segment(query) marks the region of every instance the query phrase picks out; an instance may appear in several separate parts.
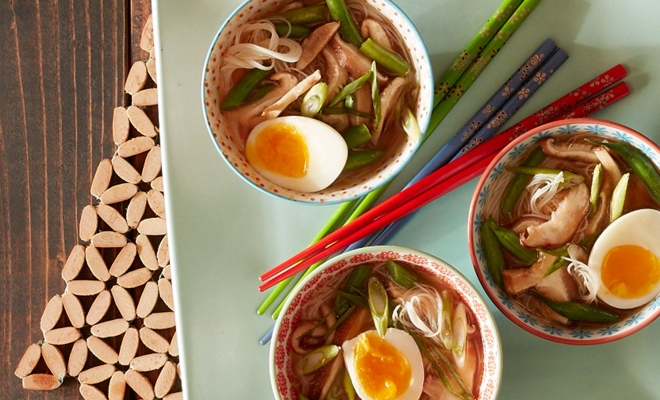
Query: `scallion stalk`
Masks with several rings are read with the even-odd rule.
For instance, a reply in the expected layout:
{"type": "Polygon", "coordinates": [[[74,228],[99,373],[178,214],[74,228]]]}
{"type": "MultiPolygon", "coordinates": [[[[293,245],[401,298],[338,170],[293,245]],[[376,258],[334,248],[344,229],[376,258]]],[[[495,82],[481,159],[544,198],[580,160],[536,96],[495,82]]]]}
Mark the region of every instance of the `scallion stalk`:
{"type": "Polygon", "coordinates": [[[336,345],[326,345],[309,352],[300,361],[299,367],[302,374],[308,374],[317,370],[328,364],[330,362],[339,354],[340,347],[336,345]]]}
{"type": "Polygon", "coordinates": [[[358,90],[370,79],[372,75],[372,71],[368,71],[363,75],[342,87],[342,88],[329,103],[327,107],[332,107],[338,104],[348,96],[354,93],[358,90]]]}
{"type": "Polygon", "coordinates": [[[380,337],[384,337],[386,332],[389,320],[388,318],[389,304],[387,293],[381,281],[376,276],[371,276],[367,282],[368,292],[368,298],[369,306],[375,327],[380,337]]]}
{"type": "Polygon", "coordinates": [[[318,82],[304,95],[301,108],[301,115],[308,117],[313,117],[317,115],[320,111],[324,104],[327,98],[328,88],[327,84],[324,82],[318,82]]]}

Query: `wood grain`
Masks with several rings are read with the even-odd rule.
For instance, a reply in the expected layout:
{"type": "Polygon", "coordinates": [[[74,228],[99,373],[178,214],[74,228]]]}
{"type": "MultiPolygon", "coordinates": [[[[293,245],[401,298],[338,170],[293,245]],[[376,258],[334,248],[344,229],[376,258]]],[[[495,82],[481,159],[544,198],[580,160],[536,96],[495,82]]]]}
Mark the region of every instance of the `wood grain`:
{"type": "MultiPolygon", "coordinates": [[[[5,350],[0,357],[0,370],[14,371],[26,349],[43,337],[40,327],[40,318],[49,299],[63,293],[66,285],[61,276],[63,266],[71,250],[78,242],[78,223],[83,207],[93,203],[90,191],[92,177],[101,159],[111,157],[115,149],[112,132],[112,117],[115,106],[130,106],[130,98],[123,93],[125,76],[135,60],[148,60],[148,53],[138,47],[142,30],[150,11],[150,0],[41,0],[0,2],[0,72],[0,91],[3,95],[3,105],[0,109],[0,232],[0,308],[1,345],[5,350]]],[[[11,373],[0,375],[0,399],[81,399],[78,381],[67,378],[61,387],[51,392],[28,391],[23,389],[21,380],[11,373]]]]}

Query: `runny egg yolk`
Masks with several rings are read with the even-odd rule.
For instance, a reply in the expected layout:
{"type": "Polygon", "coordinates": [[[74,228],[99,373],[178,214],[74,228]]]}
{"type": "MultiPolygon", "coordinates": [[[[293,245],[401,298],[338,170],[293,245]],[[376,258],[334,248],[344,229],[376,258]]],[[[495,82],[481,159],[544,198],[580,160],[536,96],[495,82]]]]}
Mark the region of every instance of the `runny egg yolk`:
{"type": "Polygon", "coordinates": [[[410,384],[412,373],[410,365],[405,356],[394,346],[377,335],[371,333],[362,336],[355,345],[354,352],[357,376],[365,392],[371,398],[385,400],[395,399],[407,389],[410,384]]]}
{"type": "Polygon", "coordinates": [[[293,178],[300,178],[305,176],[308,168],[309,152],[307,145],[303,137],[294,125],[286,123],[276,123],[266,127],[261,131],[252,145],[248,145],[246,152],[247,157],[250,162],[258,165],[262,168],[274,173],[293,178]]]}
{"type": "Polygon", "coordinates": [[[627,244],[614,247],[605,255],[601,269],[601,276],[602,282],[607,289],[615,295],[621,298],[628,299],[638,298],[648,293],[655,288],[660,280],[660,260],[650,251],[640,246],[636,245],[627,244]]]}

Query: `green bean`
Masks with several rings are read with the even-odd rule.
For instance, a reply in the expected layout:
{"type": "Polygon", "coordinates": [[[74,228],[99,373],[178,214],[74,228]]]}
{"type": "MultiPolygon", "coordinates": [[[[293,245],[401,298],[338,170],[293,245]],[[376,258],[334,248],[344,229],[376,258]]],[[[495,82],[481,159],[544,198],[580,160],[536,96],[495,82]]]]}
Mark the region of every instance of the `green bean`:
{"type": "Polygon", "coordinates": [[[365,124],[360,124],[352,127],[342,133],[342,136],[346,142],[348,149],[353,149],[358,147],[370,141],[372,137],[368,128],[365,124]]]}
{"type": "Polygon", "coordinates": [[[392,260],[387,260],[386,265],[388,274],[392,279],[396,283],[403,287],[408,288],[412,288],[417,281],[417,277],[415,273],[407,269],[400,264],[392,260]]]}
{"type": "Polygon", "coordinates": [[[354,150],[349,152],[346,163],[342,171],[348,171],[352,170],[368,165],[377,160],[383,155],[383,151],[379,150],[354,150]]]}
{"type": "Polygon", "coordinates": [[[243,104],[249,104],[258,100],[265,96],[268,93],[276,87],[276,85],[274,84],[267,84],[259,86],[257,88],[252,91],[252,92],[244,102],[243,104]]]}
{"type": "Polygon", "coordinates": [[[564,187],[568,185],[574,184],[578,184],[584,182],[584,177],[578,174],[572,173],[573,172],[549,168],[534,167],[522,166],[517,167],[507,167],[506,169],[511,172],[519,174],[534,175],[543,174],[556,175],[563,172],[564,182],[560,186],[564,187]]]}
{"type": "Polygon", "coordinates": [[[337,291],[340,293],[335,303],[337,316],[341,316],[351,306],[350,302],[357,305],[366,305],[366,302],[363,297],[355,296],[355,294],[365,290],[363,290],[367,279],[371,273],[372,269],[368,264],[363,264],[354,268],[351,272],[343,291],[337,291]],[[344,296],[340,295],[343,293],[347,294],[344,296]]]}
{"type": "Polygon", "coordinates": [[[652,193],[656,201],[660,204],[660,174],[654,165],[642,151],[631,145],[621,142],[596,142],[592,141],[592,143],[605,146],[613,151],[620,156],[623,160],[642,181],[652,193]]]}
{"type": "Polygon", "coordinates": [[[597,307],[581,303],[573,302],[558,302],[543,297],[535,293],[531,293],[536,297],[557,313],[573,321],[598,322],[617,322],[620,318],[618,315],[597,307]]]}
{"type": "Polygon", "coordinates": [[[229,93],[220,106],[220,110],[227,111],[233,110],[241,106],[245,100],[252,92],[271,72],[271,70],[263,70],[258,68],[254,68],[247,73],[236,85],[229,93]]]}
{"type": "Polygon", "coordinates": [[[360,77],[347,84],[337,93],[333,99],[329,102],[328,107],[332,107],[336,105],[343,100],[348,96],[354,93],[358,90],[370,79],[372,75],[372,71],[369,71],[360,77]]]}
{"type": "Polygon", "coordinates": [[[371,276],[368,280],[367,284],[368,290],[368,302],[374,324],[378,333],[382,339],[385,335],[389,320],[388,316],[389,310],[389,299],[382,282],[376,276],[371,276]]]}
{"type": "Polygon", "coordinates": [[[339,33],[343,39],[359,48],[362,43],[362,37],[359,31],[356,23],[349,9],[344,0],[326,0],[327,7],[333,19],[340,22],[339,33]]]}
{"type": "Polygon", "coordinates": [[[503,248],[507,250],[513,256],[524,264],[529,266],[536,262],[537,258],[537,252],[522,246],[519,235],[508,229],[504,228],[493,222],[491,226],[492,229],[503,248]]]}
{"type": "MultiPolygon", "coordinates": [[[[501,203],[501,210],[504,216],[509,216],[518,200],[524,191],[530,179],[529,175],[520,174],[516,174],[507,187],[501,203]]],[[[539,165],[545,156],[541,148],[539,147],[532,151],[528,157],[522,162],[521,166],[530,167],[534,167],[539,165]]]]}
{"type": "Polygon", "coordinates": [[[502,286],[502,273],[505,267],[505,263],[500,243],[492,227],[495,221],[491,218],[490,220],[482,224],[481,235],[483,251],[487,266],[493,280],[498,286],[502,286]]]}
{"type": "Polygon", "coordinates": [[[322,5],[316,5],[314,6],[302,7],[288,10],[282,13],[281,16],[293,25],[302,25],[311,24],[327,20],[327,7],[322,5]]]}
{"type": "Polygon", "coordinates": [[[390,72],[400,76],[405,76],[411,68],[410,64],[405,59],[395,52],[391,51],[369,38],[364,41],[360,47],[360,51],[371,59],[375,61],[385,69],[390,72]]]}
{"type": "Polygon", "coordinates": [[[302,25],[298,25],[282,23],[275,23],[275,28],[278,36],[282,37],[286,37],[295,39],[299,39],[303,38],[308,35],[311,31],[311,29],[307,27],[302,25]]]}

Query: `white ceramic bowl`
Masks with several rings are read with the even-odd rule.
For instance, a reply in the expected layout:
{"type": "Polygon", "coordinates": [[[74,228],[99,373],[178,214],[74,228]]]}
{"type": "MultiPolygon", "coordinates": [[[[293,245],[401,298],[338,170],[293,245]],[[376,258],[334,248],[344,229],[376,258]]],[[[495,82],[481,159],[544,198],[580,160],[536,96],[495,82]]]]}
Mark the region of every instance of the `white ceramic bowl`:
{"type": "Polygon", "coordinates": [[[503,290],[495,284],[488,271],[483,252],[480,231],[484,216],[482,211],[486,203],[499,200],[489,196],[490,187],[503,171],[506,164],[519,162],[528,149],[544,137],[552,136],[560,138],[575,133],[591,132],[605,139],[610,138],[626,142],[640,149],[656,166],[660,166],[660,150],[657,145],[643,135],[627,127],[607,121],[594,119],[570,119],[546,124],[524,134],[514,140],[496,156],[487,168],[478,183],[471,202],[468,223],[468,244],[471,258],[479,280],[487,294],[501,312],[518,326],[537,336],[554,342],[578,345],[589,345],[610,342],[627,336],[643,328],[660,315],[660,296],[656,298],[630,317],[605,327],[590,329],[571,329],[539,319],[517,303],[503,290]]]}
{"type": "MultiPolygon", "coordinates": [[[[384,184],[395,176],[409,161],[419,146],[419,142],[404,137],[388,150],[372,167],[360,169],[321,191],[312,193],[299,192],[281,187],[270,182],[262,176],[248,163],[245,155],[243,139],[225,121],[218,108],[221,101],[219,82],[219,65],[227,49],[228,36],[240,25],[259,18],[267,12],[287,2],[289,0],[248,0],[235,10],[222,25],[213,40],[207,55],[204,67],[202,83],[202,96],[203,112],[208,130],[217,149],[230,168],[252,186],[263,192],[285,199],[306,203],[336,204],[360,197],[384,184]]],[[[393,23],[408,45],[420,89],[416,104],[410,106],[416,110],[416,115],[421,131],[425,132],[429,122],[433,98],[433,76],[431,64],[424,42],[413,24],[408,18],[395,4],[388,0],[364,0],[393,23]]]]}
{"type": "Polygon", "coordinates": [[[470,281],[454,268],[445,262],[429,254],[413,249],[396,246],[373,246],[354,250],[340,255],[325,262],[301,282],[288,298],[276,322],[271,341],[270,356],[270,366],[271,384],[276,399],[297,400],[298,395],[292,385],[293,373],[290,360],[292,355],[291,336],[300,321],[302,309],[317,291],[339,276],[347,274],[355,267],[367,263],[376,263],[391,260],[403,263],[438,279],[454,289],[462,298],[477,320],[476,328],[480,330],[484,352],[483,357],[483,372],[478,399],[483,400],[496,399],[499,391],[502,372],[502,352],[500,339],[497,327],[490,311],[483,298],[470,281]]]}

